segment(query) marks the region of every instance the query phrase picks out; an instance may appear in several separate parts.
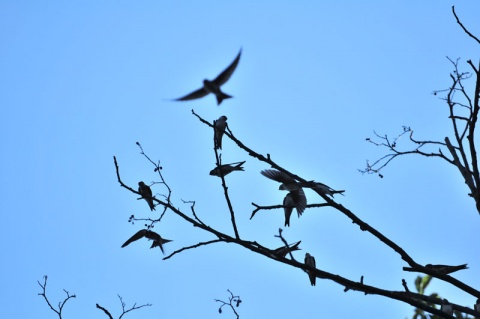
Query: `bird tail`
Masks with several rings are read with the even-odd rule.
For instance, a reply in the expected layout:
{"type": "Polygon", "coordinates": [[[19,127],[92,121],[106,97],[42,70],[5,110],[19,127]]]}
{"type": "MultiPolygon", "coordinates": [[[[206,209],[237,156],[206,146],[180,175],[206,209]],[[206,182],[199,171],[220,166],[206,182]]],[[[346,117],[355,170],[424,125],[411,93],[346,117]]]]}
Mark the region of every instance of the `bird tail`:
{"type": "Polygon", "coordinates": [[[229,95],[222,92],[220,92],[220,93],[216,95],[217,103],[217,105],[220,105],[224,99],[232,98],[233,97],[229,95]]]}
{"type": "Polygon", "coordinates": [[[153,241],[153,242],[150,248],[152,249],[153,248],[158,246],[164,255],[163,243],[161,243],[158,241],[153,241]]]}

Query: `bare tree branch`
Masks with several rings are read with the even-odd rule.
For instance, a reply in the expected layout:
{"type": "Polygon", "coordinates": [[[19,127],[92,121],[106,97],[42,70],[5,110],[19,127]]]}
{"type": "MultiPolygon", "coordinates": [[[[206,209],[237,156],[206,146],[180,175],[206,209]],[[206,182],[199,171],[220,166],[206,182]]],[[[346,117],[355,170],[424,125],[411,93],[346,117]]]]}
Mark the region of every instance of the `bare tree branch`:
{"type": "Polygon", "coordinates": [[[38,281],[37,282],[42,289],[42,292],[37,294],[43,297],[50,308],[53,311],[58,315],[59,319],[62,319],[62,312],[63,308],[68,300],[72,298],[76,298],[76,294],[70,295],[69,292],[64,289],[63,289],[67,296],[65,298],[62,302],[59,302],[58,306],[58,310],[53,307],[48,298],[46,294],[46,288],[48,276],[46,274],[44,277],[44,282],[43,284],[38,281]]]}
{"type": "Polygon", "coordinates": [[[477,38],[466,29],[461,22],[458,17],[455,11],[455,7],[453,6],[452,5],[452,10],[453,14],[455,17],[457,22],[461,27],[464,31],[466,33],[472,38],[478,42],[480,45],[480,40],[477,38]]]}

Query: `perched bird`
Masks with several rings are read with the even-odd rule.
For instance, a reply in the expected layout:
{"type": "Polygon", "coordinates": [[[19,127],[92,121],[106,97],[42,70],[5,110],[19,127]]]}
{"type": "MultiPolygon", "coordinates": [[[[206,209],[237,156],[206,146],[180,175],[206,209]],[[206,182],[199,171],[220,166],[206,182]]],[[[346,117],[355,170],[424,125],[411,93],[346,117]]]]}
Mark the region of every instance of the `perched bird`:
{"type": "Polygon", "coordinates": [[[291,191],[286,195],[283,201],[284,210],[285,216],[285,226],[290,226],[290,217],[293,211],[293,208],[296,208],[298,217],[303,213],[307,205],[306,197],[304,191],[300,188],[301,189],[291,191]]]}
{"type": "Polygon", "coordinates": [[[276,249],[272,251],[273,255],[278,258],[285,258],[287,254],[293,251],[301,250],[298,247],[301,242],[302,241],[298,241],[298,242],[288,246],[284,246],[277,248],[276,249]]]}
{"type": "Polygon", "coordinates": [[[221,73],[212,81],[205,79],[203,82],[203,87],[187,95],[174,100],[179,101],[183,101],[201,98],[211,93],[215,94],[217,101],[217,105],[220,105],[224,99],[232,98],[233,97],[221,91],[220,87],[227,82],[233,73],[237,66],[239,62],[242,50],[240,50],[234,61],[221,73]]]}
{"type": "Polygon", "coordinates": [[[262,171],[261,170],[261,174],[268,178],[276,181],[282,183],[279,188],[281,190],[289,190],[287,191],[297,190],[302,187],[309,188],[316,190],[332,197],[334,194],[338,193],[343,195],[344,190],[334,190],[328,186],[324,184],[318,182],[312,181],[302,182],[298,182],[286,173],[277,170],[271,169],[267,169],[262,171]]]}
{"type": "Polygon", "coordinates": [[[452,306],[447,299],[443,299],[441,306],[441,311],[442,311],[447,314],[451,316],[453,315],[453,308],[452,306]]]}
{"type": "Polygon", "coordinates": [[[444,275],[452,273],[459,270],[468,269],[467,264],[458,265],[458,266],[441,265],[437,265],[427,264],[425,267],[434,271],[441,274],[445,274],[444,275]]]}
{"type": "Polygon", "coordinates": [[[226,116],[222,116],[217,120],[215,120],[213,125],[214,127],[214,138],[215,148],[218,149],[222,149],[222,138],[224,133],[227,126],[227,118],[226,116]]]}
{"type": "Polygon", "coordinates": [[[210,175],[215,176],[221,177],[221,175],[225,176],[234,171],[244,171],[244,168],[241,166],[247,161],[242,161],[244,162],[238,162],[229,164],[225,164],[215,167],[214,169],[210,171],[210,175]]]}
{"type": "Polygon", "coordinates": [[[142,181],[141,181],[137,184],[139,185],[138,192],[141,194],[142,198],[146,200],[151,210],[151,211],[155,210],[155,206],[153,201],[153,197],[151,188],[142,181]]]}
{"type": "Polygon", "coordinates": [[[334,196],[334,194],[340,194],[344,196],[343,193],[346,190],[335,190],[326,185],[322,183],[316,182],[314,182],[314,186],[310,188],[314,189],[312,190],[317,190],[322,193],[330,196],[333,198],[334,196]]]}
{"type": "Polygon", "coordinates": [[[164,239],[157,233],[147,229],[142,229],[136,233],[124,243],[121,247],[125,247],[131,243],[135,241],[144,237],[148,239],[153,241],[153,242],[150,248],[158,247],[161,249],[162,253],[164,253],[163,244],[167,243],[172,241],[173,240],[164,239]]]}
{"type": "Polygon", "coordinates": [[[478,299],[477,300],[474,306],[474,310],[478,312],[480,312],[480,298],[478,299]]]}
{"type": "MultiPolygon", "coordinates": [[[[306,253],[305,256],[305,265],[306,265],[312,268],[316,268],[315,258],[308,253],[306,253]]],[[[316,284],[316,277],[314,273],[309,270],[307,270],[307,273],[309,276],[310,281],[312,286],[315,286],[316,284]]]]}
{"type": "Polygon", "coordinates": [[[302,183],[298,182],[287,174],[283,172],[277,170],[271,169],[261,170],[261,174],[266,177],[273,180],[282,183],[279,187],[280,190],[284,190],[291,191],[301,189],[302,187],[310,185],[311,182],[302,183]]]}

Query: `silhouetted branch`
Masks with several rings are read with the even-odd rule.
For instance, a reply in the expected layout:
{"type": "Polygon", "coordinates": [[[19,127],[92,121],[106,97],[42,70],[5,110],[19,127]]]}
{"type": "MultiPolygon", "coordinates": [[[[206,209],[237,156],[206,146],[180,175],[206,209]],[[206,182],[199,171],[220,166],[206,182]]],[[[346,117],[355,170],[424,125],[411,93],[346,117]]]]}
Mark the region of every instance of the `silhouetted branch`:
{"type": "Polygon", "coordinates": [[[99,309],[103,311],[104,311],[104,312],[110,319],[114,319],[113,318],[109,311],[103,307],[101,306],[100,306],[97,302],[96,307],[99,309]]]}
{"type": "Polygon", "coordinates": [[[218,310],[221,315],[222,311],[222,308],[225,306],[229,306],[236,316],[237,319],[239,318],[239,314],[236,312],[235,308],[236,307],[239,307],[242,301],[240,298],[240,296],[234,296],[232,292],[228,289],[227,290],[230,294],[231,295],[228,302],[222,301],[224,300],[215,299],[216,302],[218,302],[222,303],[218,310]],[[234,306],[235,303],[235,307],[234,306]]]}
{"type": "MultiPolygon", "coordinates": [[[[220,174],[221,181],[222,187],[224,191],[225,200],[226,200],[228,207],[230,213],[232,226],[235,234],[235,236],[238,240],[240,238],[237,227],[236,223],[234,210],[232,205],[230,199],[228,191],[228,187],[227,187],[224,174],[220,174]]],[[[213,147],[215,155],[217,168],[218,167],[222,166],[221,160],[221,156],[219,156],[217,149],[215,134],[216,128],[212,124],[214,132],[213,136],[214,135],[213,139],[214,139],[213,147]]],[[[228,125],[227,123],[227,127],[228,129],[228,125]]]]}
{"type": "Polygon", "coordinates": [[[122,313],[119,317],[119,319],[120,319],[126,314],[131,311],[136,310],[141,308],[146,307],[152,306],[152,304],[149,304],[149,303],[138,306],[136,306],[136,303],[130,308],[126,310],[125,306],[127,305],[123,302],[123,301],[122,297],[120,295],[116,295],[118,296],[122,306],[122,313]]]}
{"type": "Polygon", "coordinates": [[[68,300],[72,298],[76,298],[76,294],[70,295],[69,292],[64,289],[63,289],[67,296],[66,297],[63,301],[58,303],[58,310],[53,307],[48,298],[46,294],[46,288],[48,276],[46,274],[44,277],[44,282],[43,284],[38,281],[37,282],[42,289],[42,292],[37,294],[43,297],[50,308],[53,311],[58,315],[59,319],[62,319],[62,312],[63,308],[68,300]]]}
{"type": "Polygon", "coordinates": [[[186,250],[193,249],[202,246],[208,245],[214,243],[222,242],[222,240],[218,239],[217,240],[213,240],[205,242],[200,242],[194,245],[188,246],[175,251],[169,255],[163,258],[163,260],[169,259],[170,258],[174,256],[174,255],[186,250]]]}
{"type": "Polygon", "coordinates": [[[461,27],[464,31],[466,33],[472,38],[478,42],[480,45],[480,40],[467,30],[463,25],[459,19],[455,11],[455,7],[453,6],[452,5],[452,10],[453,14],[455,17],[457,22],[461,27]]]}
{"type": "MultiPolygon", "coordinates": [[[[252,212],[250,219],[251,220],[258,211],[263,210],[270,210],[284,208],[284,206],[282,205],[277,205],[263,206],[256,204],[252,202],[251,204],[256,207],[252,212]]],[[[327,203],[320,203],[318,204],[310,204],[306,205],[306,208],[312,208],[327,207],[331,205],[327,203]]]]}

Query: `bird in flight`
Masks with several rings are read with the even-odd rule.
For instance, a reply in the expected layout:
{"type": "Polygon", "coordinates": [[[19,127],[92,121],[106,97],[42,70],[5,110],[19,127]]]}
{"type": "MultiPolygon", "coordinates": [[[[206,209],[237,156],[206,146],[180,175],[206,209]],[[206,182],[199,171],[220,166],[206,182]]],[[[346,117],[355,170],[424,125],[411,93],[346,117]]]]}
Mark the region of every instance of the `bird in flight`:
{"type": "Polygon", "coordinates": [[[215,120],[213,125],[214,127],[214,140],[215,148],[218,149],[222,149],[222,138],[224,134],[225,130],[227,126],[227,117],[223,115],[218,118],[220,119],[215,120]]]}
{"type": "MultiPolygon", "coordinates": [[[[315,258],[308,253],[306,253],[305,256],[305,265],[306,265],[312,268],[316,268],[316,265],[315,258]]],[[[309,276],[310,281],[312,286],[315,286],[316,284],[316,277],[314,273],[313,273],[309,270],[307,270],[307,273],[309,276]]]]}
{"type": "Polygon", "coordinates": [[[138,192],[141,194],[142,198],[146,200],[151,210],[151,211],[155,210],[155,206],[153,200],[152,192],[151,188],[142,181],[141,181],[137,184],[139,185],[138,192]]]}
{"type": "Polygon", "coordinates": [[[221,177],[221,175],[225,176],[230,173],[234,171],[244,171],[244,168],[241,166],[247,161],[242,161],[244,162],[239,162],[228,164],[223,164],[219,166],[216,167],[210,171],[210,175],[215,176],[221,177]]]}
{"type": "Polygon", "coordinates": [[[123,248],[125,247],[131,243],[144,237],[148,239],[153,241],[151,247],[149,248],[153,248],[158,246],[162,252],[163,253],[164,253],[163,244],[167,243],[172,241],[173,240],[164,239],[157,233],[147,229],[142,229],[136,233],[124,243],[121,247],[123,248]]]}
{"type": "Polygon", "coordinates": [[[196,99],[201,98],[211,93],[215,94],[217,101],[217,105],[220,105],[224,99],[232,98],[233,97],[221,91],[220,87],[227,82],[233,73],[237,66],[239,62],[242,50],[240,49],[239,53],[231,64],[212,81],[205,79],[203,82],[203,87],[180,98],[174,99],[177,101],[184,101],[196,99]]]}

